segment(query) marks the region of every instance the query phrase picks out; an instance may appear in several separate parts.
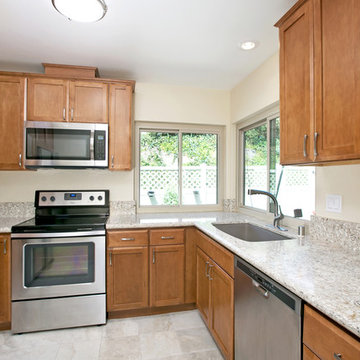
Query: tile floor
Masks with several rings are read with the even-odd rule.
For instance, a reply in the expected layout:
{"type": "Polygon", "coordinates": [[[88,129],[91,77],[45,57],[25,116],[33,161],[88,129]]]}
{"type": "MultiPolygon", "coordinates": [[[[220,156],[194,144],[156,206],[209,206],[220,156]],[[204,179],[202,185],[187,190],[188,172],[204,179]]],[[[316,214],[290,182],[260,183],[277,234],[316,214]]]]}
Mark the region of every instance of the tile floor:
{"type": "Polygon", "coordinates": [[[224,360],[203,322],[197,310],[143,317],[109,320],[105,326],[98,326],[14,335],[7,331],[0,332],[0,360],[75,360],[79,359],[88,360],[97,359],[138,360],[162,359],[171,360],[224,360]]]}

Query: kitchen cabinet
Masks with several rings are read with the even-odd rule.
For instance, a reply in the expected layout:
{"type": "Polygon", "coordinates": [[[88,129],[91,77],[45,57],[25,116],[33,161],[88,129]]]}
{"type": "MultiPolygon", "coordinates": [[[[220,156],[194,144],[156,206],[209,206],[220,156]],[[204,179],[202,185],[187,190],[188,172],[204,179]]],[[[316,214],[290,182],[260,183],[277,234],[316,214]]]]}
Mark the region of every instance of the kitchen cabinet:
{"type": "Polygon", "coordinates": [[[310,350],[304,345],[303,346],[303,360],[320,360],[320,358],[318,357],[310,350]]]}
{"type": "Polygon", "coordinates": [[[38,121],[57,121],[55,122],[68,121],[94,123],[108,123],[108,84],[94,81],[82,81],[78,80],[72,81],[65,79],[55,79],[43,78],[28,78],[28,105],[27,120],[38,121]]]}
{"type": "Polygon", "coordinates": [[[11,282],[10,261],[11,257],[10,238],[10,234],[0,234],[0,330],[8,329],[10,328],[11,314],[11,282]]]}
{"type": "Polygon", "coordinates": [[[185,263],[184,258],[184,229],[162,229],[158,230],[150,230],[150,307],[179,305],[184,303],[184,267],[185,263]]]}
{"type": "Polygon", "coordinates": [[[0,170],[16,170],[23,169],[23,155],[24,157],[23,146],[24,118],[25,81],[24,77],[8,76],[0,76],[0,161],[0,170]]]}
{"type": "Polygon", "coordinates": [[[351,359],[360,359],[360,343],[359,339],[345,331],[332,321],[328,319],[318,311],[305,304],[304,309],[303,344],[310,350],[305,352],[304,353],[304,359],[340,359],[344,360],[351,359]]]}
{"type": "Polygon", "coordinates": [[[223,262],[225,257],[229,256],[231,263],[226,265],[233,268],[234,260],[230,253],[227,250],[219,248],[211,239],[199,232],[199,239],[197,253],[197,306],[204,320],[216,341],[226,359],[233,359],[234,337],[234,279],[218,264],[216,260],[223,262]],[[203,251],[206,247],[214,256],[218,255],[215,259],[203,251]],[[220,251],[224,251],[223,255],[220,251]]]}
{"type": "Polygon", "coordinates": [[[340,0],[301,0],[275,25],[279,27],[280,45],[280,134],[280,163],[285,164],[313,164],[360,159],[360,102],[358,98],[360,87],[360,68],[358,64],[360,53],[360,44],[358,40],[360,33],[360,3],[356,1],[345,2],[340,0]]]}
{"type": "Polygon", "coordinates": [[[148,230],[138,230],[136,231],[114,231],[108,232],[107,237],[108,246],[107,247],[107,311],[114,311],[144,308],[149,305],[148,298],[148,230]]]}
{"type": "Polygon", "coordinates": [[[132,105],[132,87],[128,85],[118,84],[111,84],[109,90],[109,97],[110,101],[109,110],[109,162],[109,170],[131,170],[132,166],[132,111],[131,113],[132,105]]]}

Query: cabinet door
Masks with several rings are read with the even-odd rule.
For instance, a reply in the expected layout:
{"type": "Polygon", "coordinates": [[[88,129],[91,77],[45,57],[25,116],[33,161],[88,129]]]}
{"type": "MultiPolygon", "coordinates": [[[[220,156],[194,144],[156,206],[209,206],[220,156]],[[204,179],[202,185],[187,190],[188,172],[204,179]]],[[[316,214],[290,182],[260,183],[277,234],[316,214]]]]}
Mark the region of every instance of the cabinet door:
{"type": "Polygon", "coordinates": [[[303,346],[303,360],[320,360],[320,358],[318,357],[310,350],[304,345],[303,346]]]}
{"type": "Polygon", "coordinates": [[[36,121],[50,121],[59,122],[68,120],[68,115],[67,111],[68,105],[68,91],[69,81],[60,79],[36,78],[29,78],[28,83],[27,120],[36,121]]]}
{"type": "Polygon", "coordinates": [[[316,126],[315,130],[318,134],[317,145],[318,156],[315,161],[347,160],[360,157],[360,42],[360,2],[356,0],[345,1],[341,0],[315,0],[315,22],[316,26],[315,39],[315,48],[316,104],[317,108],[316,115],[316,126]]]}
{"type": "Polygon", "coordinates": [[[109,170],[131,170],[132,166],[132,116],[131,112],[132,104],[132,87],[123,85],[110,85],[110,105],[109,128],[109,170]]]}
{"type": "Polygon", "coordinates": [[[148,246],[141,247],[108,248],[107,271],[107,311],[126,310],[140,308],[144,308],[148,306],[148,246]]]}
{"type": "Polygon", "coordinates": [[[22,162],[23,152],[24,106],[24,95],[25,91],[24,86],[25,81],[24,78],[18,77],[13,77],[1,76],[0,79],[0,157],[0,170],[6,170],[19,169],[23,168],[22,162]]]}
{"type": "Polygon", "coordinates": [[[210,307],[211,311],[210,320],[210,328],[226,359],[233,359],[234,316],[234,286],[232,278],[214,262],[210,261],[209,268],[210,292],[210,307]]]}
{"type": "Polygon", "coordinates": [[[184,302],[184,245],[171,245],[167,246],[150,246],[150,306],[153,307],[174,305],[183,304],[184,302]]]}
{"type": "Polygon", "coordinates": [[[313,12],[312,1],[308,0],[296,12],[279,27],[280,45],[280,159],[281,164],[289,164],[306,163],[312,161],[312,148],[310,145],[312,126],[314,118],[313,89],[313,12]]]}
{"type": "Polygon", "coordinates": [[[209,324],[210,308],[210,284],[208,274],[209,259],[205,253],[197,247],[197,267],[196,274],[197,272],[196,285],[196,304],[205,322],[209,324]]]}
{"type": "Polygon", "coordinates": [[[10,296],[11,292],[10,263],[10,235],[4,234],[0,234],[0,330],[10,328],[10,316],[11,300],[10,296]]]}
{"type": "Polygon", "coordinates": [[[100,82],[80,81],[71,81],[70,86],[70,121],[86,123],[108,123],[108,84],[98,83],[100,82]]]}

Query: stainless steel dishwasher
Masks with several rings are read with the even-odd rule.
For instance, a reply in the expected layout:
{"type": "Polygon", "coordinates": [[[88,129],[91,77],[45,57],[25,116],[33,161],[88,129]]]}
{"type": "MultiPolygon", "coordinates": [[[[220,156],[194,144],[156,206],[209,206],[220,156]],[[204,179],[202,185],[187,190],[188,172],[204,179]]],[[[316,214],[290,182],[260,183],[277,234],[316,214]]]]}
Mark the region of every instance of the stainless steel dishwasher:
{"type": "Polygon", "coordinates": [[[301,314],[302,308],[301,299],[240,258],[235,257],[235,360],[301,360],[301,314]]]}

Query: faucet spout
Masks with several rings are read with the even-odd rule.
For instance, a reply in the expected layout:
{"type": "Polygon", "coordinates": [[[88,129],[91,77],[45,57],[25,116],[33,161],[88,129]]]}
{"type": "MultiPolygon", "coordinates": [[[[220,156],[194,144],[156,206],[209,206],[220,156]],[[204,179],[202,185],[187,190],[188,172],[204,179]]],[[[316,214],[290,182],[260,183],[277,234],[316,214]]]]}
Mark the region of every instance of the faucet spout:
{"type": "Polygon", "coordinates": [[[274,204],[275,209],[274,210],[274,215],[273,226],[281,230],[283,229],[279,226],[279,224],[280,220],[284,217],[281,211],[281,207],[280,207],[276,198],[272,193],[266,191],[253,189],[248,189],[248,194],[251,195],[265,195],[271,198],[274,204]]]}

